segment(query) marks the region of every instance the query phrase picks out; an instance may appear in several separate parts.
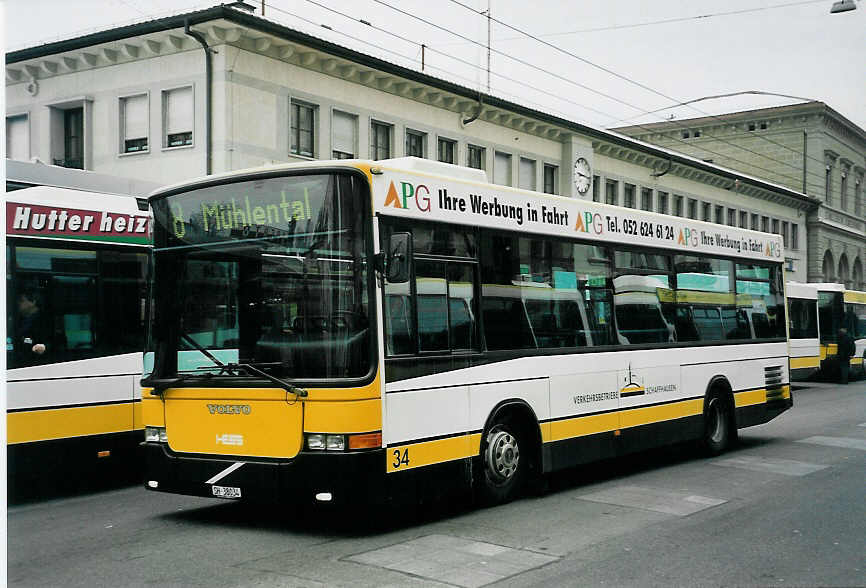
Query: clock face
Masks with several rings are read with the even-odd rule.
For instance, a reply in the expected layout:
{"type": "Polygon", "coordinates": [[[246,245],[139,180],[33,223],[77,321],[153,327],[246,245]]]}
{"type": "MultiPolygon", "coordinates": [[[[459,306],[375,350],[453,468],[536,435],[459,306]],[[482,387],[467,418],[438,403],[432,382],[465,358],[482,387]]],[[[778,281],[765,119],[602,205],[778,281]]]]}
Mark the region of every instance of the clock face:
{"type": "Polygon", "coordinates": [[[585,158],[581,157],[575,161],[574,168],[574,184],[580,194],[585,194],[590,188],[592,180],[591,173],[591,169],[588,162],[585,158]]]}

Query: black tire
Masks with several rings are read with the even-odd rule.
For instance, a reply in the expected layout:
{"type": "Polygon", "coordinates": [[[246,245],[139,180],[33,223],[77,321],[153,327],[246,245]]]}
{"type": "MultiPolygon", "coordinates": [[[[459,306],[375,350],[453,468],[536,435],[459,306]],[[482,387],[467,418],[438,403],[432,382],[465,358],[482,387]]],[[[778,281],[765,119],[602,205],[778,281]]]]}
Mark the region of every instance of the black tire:
{"type": "Polygon", "coordinates": [[[737,437],[732,407],[727,394],[713,392],[708,397],[704,411],[704,430],[701,443],[706,454],[714,456],[720,454],[733,445],[737,437]]]}
{"type": "Polygon", "coordinates": [[[480,460],[480,467],[475,470],[474,483],[477,498],[483,505],[493,505],[507,503],[520,495],[526,483],[531,453],[528,435],[509,418],[504,418],[493,425],[485,434],[482,440],[480,460]]]}

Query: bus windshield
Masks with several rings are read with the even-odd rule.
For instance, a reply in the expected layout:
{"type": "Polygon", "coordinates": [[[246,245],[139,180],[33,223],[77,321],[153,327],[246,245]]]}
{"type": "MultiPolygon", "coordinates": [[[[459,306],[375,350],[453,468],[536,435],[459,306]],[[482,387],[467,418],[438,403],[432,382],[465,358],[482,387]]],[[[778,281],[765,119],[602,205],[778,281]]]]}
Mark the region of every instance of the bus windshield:
{"type": "Polygon", "coordinates": [[[371,280],[368,274],[371,222],[361,177],[347,174],[321,174],[290,177],[273,177],[205,187],[154,200],[154,266],[152,292],[155,310],[150,341],[156,352],[154,376],[236,375],[238,371],[219,370],[218,363],[248,363],[275,377],[305,380],[364,377],[372,370],[369,307],[371,280]]]}

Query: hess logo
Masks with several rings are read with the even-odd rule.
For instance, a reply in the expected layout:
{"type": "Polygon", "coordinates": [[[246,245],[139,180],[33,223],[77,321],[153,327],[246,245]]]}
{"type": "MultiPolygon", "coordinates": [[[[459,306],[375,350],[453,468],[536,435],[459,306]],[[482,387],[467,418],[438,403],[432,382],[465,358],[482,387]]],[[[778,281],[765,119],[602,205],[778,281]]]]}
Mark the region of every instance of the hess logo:
{"type": "Polygon", "coordinates": [[[413,185],[407,182],[400,182],[400,191],[399,195],[394,181],[391,181],[386,197],[384,205],[396,208],[406,209],[414,206],[417,210],[428,213],[431,209],[431,201],[429,188],[423,184],[413,185]]]}

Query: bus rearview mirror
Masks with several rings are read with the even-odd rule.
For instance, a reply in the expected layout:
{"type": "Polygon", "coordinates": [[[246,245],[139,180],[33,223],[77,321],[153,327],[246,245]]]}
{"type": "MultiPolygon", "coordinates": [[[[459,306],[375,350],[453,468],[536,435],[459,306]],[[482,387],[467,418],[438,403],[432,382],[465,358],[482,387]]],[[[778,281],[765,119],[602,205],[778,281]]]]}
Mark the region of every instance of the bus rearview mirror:
{"type": "Polygon", "coordinates": [[[388,244],[388,250],[386,262],[386,279],[391,283],[404,283],[409,281],[409,275],[410,261],[413,256],[413,243],[411,233],[395,233],[390,236],[388,244]]]}

